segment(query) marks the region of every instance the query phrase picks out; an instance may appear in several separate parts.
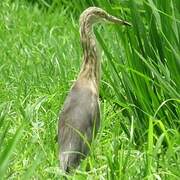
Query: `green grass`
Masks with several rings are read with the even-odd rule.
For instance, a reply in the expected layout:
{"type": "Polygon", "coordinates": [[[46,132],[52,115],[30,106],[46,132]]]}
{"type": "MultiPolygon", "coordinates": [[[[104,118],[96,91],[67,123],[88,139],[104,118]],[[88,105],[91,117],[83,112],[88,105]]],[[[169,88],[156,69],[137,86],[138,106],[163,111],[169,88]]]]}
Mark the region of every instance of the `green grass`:
{"type": "Polygon", "coordinates": [[[83,9],[91,5],[96,5],[105,9],[112,14],[127,19],[134,26],[130,28],[110,25],[104,25],[96,28],[96,36],[103,50],[102,71],[102,78],[100,90],[101,112],[101,127],[97,136],[91,147],[91,154],[82,162],[80,167],[71,175],[67,175],[68,179],[169,179],[179,179],[180,165],[180,82],[179,78],[180,62],[180,0],[144,0],[137,3],[133,0],[112,2],[111,4],[107,1],[78,1],[70,3],[69,1],[32,1],[15,1],[5,0],[0,2],[0,126],[0,179],[60,179],[64,174],[58,169],[57,144],[55,139],[57,132],[58,115],[67,94],[80,69],[82,52],[80,44],[78,18],[83,9]],[[90,170],[86,171],[87,165],[90,170]]]}

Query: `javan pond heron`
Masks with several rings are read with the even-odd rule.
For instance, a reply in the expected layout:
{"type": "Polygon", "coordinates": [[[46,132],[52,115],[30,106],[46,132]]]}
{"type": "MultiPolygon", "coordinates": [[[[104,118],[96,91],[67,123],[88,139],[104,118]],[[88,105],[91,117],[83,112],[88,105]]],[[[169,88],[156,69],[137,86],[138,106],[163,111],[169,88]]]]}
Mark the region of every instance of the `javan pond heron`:
{"type": "Polygon", "coordinates": [[[115,24],[124,25],[131,25],[127,22],[111,15],[106,12],[100,8],[94,7],[90,7],[83,12],[80,16],[80,34],[81,42],[83,50],[83,63],[79,75],[77,79],[73,85],[66,99],[59,119],[58,132],[59,153],[60,167],[61,169],[68,172],[70,170],[77,167],[82,159],[88,154],[89,150],[89,144],[91,144],[92,138],[96,134],[100,124],[99,94],[100,72],[100,64],[101,54],[93,30],[93,25],[100,22],[111,22],[115,24]]]}

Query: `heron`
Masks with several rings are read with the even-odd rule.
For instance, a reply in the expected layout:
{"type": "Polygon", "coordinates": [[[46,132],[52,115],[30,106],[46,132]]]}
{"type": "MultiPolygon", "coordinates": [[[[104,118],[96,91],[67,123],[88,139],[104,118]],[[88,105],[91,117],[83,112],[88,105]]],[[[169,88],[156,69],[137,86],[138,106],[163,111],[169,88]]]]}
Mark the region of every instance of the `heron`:
{"type": "Polygon", "coordinates": [[[109,14],[104,10],[100,8],[96,7],[90,7],[85,10],[81,14],[79,19],[80,29],[80,38],[83,51],[83,61],[80,72],[77,79],[73,84],[68,95],[65,100],[62,110],[60,114],[58,126],[58,133],[59,155],[60,167],[63,171],[68,172],[72,169],[77,168],[83,158],[84,159],[86,157],[90,150],[89,146],[93,138],[96,135],[100,125],[100,117],[99,94],[100,74],[101,52],[93,30],[94,25],[100,22],[110,22],[115,24],[124,25],[130,26],[130,23],[127,22],[109,14]]]}

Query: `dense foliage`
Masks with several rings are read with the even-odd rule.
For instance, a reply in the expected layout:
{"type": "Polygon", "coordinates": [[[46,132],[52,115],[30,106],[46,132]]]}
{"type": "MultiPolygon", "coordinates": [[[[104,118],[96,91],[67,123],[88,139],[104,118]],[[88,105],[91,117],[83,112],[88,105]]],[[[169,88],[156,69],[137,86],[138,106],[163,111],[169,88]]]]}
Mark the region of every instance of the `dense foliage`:
{"type": "Polygon", "coordinates": [[[179,76],[180,68],[180,1],[176,0],[123,0],[119,1],[93,0],[85,1],[47,0],[15,1],[5,0],[0,2],[0,126],[0,177],[6,179],[56,179],[63,176],[63,172],[58,169],[57,148],[56,140],[58,115],[60,109],[68,92],[80,69],[82,52],[80,44],[78,18],[81,12],[86,8],[93,5],[101,7],[116,16],[127,20],[133,24],[131,28],[108,24],[96,27],[95,34],[103,50],[102,75],[100,94],[102,122],[100,130],[92,145],[91,152],[87,159],[83,161],[79,169],[75,171],[73,175],[67,175],[68,179],[144,179],[179,179],[180,165],[180,84],[179,76]]]}

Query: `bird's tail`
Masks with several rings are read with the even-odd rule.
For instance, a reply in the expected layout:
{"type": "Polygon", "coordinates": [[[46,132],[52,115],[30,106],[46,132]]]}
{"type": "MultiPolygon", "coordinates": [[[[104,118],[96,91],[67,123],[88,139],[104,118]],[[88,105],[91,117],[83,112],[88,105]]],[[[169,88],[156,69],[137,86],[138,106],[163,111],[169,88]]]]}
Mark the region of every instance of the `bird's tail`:
{"type": "Polygon", "coordinates": [[[87,131],[87,133],[84,137],[82,133],[75,129],[73,130],[75,131],[69,131],[69,133],[66,137],[66,141],[63,143],[60,142],[60,149],[59,156],[60,164],[60,168],[65,171],[68,172],[75,168],[79,165],[81,159],[84,159],[88,153],[90,148],[89,140],[88,140],[86,136],[87,136],[89,137],[90,132],[87,131]]]}
{"type": "Polygon", "coordinates": [[[60,155],[60,166],[62,170],[68,172],[72,169],[77,167],[79,165],[80,159],[83,159],[81,158],[85,155],[79,152],[73,151],[67,151],[69,152],[65,151],[67,152],[61,152],[60,155]]]}
{"type": "Polygon", "coordinates": [[[80,161],[80,160],[85,158],[87,153],[88,153],[88,148],[86,144],[82,140],[80,136],[76,134],[77,135],[74,135],[68,143],[62,147],[61,148],[60,155],[59,153],[60,165],[61,169],[67,172],[68,172],[75,168],[79,165],[80,161]]]}

